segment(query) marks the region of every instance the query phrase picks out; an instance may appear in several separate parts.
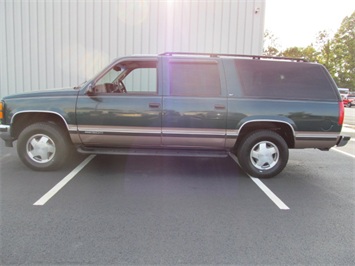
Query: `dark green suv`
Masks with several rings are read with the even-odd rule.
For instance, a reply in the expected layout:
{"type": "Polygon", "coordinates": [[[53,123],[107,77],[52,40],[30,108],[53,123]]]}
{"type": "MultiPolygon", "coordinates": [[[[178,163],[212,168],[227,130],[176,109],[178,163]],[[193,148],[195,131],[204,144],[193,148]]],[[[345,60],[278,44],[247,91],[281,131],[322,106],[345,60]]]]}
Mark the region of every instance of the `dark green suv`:
{"type": "Polygon", "coordinates": [[[344,107],[336,85],[325,68],[321,65],[298,59],[240,55],[217,54],[165,53],[157,56],[131,56],[115,60],[94,78],[78,87],[51,91],[47,90],[4,97],[2,101],[0,135],[10,147],[15,139],[19,156],[28,167],[37,170],[52,170],[63,164],[74,146],[80,153],[99,154],[154,155],[213,157],[236,155],[242,168],[250,175],[256,177],[272,177],[281,172],[288,162],[288,149],[299,148],[316,148],[327,151],[332,147],[345,145],[350,137],[340,136],[344,115],[344,107]]]}

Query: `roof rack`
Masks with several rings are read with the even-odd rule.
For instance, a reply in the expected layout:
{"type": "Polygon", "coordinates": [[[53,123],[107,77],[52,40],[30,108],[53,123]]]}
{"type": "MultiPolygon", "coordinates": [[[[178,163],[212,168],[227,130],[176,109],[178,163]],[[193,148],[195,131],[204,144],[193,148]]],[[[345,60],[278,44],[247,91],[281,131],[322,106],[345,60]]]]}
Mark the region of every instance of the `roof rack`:
{"type": "Polygon", "coordinates": [[[202,53],[182,52],[166,52],[158,55],[162,56],[166,56],[183,55],[196,55],[200,56],[219,57],[238,57],[249,58],[257,60],[263,59],[282,60],[294,61],[299,62],[307,62],[309,61],[303,58],[281,57],[277,56],[269,56],[255,55],[235,54],[212,53],[202,53]]]}

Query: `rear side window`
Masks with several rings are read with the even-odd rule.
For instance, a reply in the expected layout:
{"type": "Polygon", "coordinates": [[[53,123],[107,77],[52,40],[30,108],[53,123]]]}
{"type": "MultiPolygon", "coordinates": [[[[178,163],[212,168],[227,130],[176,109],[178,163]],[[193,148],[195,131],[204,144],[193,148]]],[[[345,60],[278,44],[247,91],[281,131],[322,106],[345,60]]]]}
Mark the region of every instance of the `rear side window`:
{"type": "Polygon", "coordinates": [[[322,66],[315,64],[305,63],[265,61],[247,60],[235,60],[238,74],[242,89],[243,95],[247,97],[268,98],[297,99],[320,100],[332,100],[336,99],[336,96],[325,72],[322,66]]]}
{"type": "Polygon", "coordinates": [[[217,97],[221,95],[221,86],[218,65],[216,62],[197,63],[187,62],[170,62],[169,66],[170,86],[170,95],[175,96],[186,96],[209,97],[217,97]]]}

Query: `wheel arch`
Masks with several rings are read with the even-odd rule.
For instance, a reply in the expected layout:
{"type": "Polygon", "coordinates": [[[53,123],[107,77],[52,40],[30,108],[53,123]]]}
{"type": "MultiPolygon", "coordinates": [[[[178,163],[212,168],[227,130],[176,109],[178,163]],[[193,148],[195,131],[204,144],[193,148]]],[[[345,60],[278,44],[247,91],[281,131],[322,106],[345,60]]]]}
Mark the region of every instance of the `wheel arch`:
{"type": "Polygon", "coordinates": [[[25,111],[21,112],[18,112],[14,114],[11,120],[11,133],[14,139],[17,139],[20,134],[24,129],[25,128],[32,124],[42,122],[48,122],[57,124],[59,126],[65,130],[65,132],[69,132],[69,128],[67,123],[64,117],[60,114],[56,112],[48,111],[25,111]]]}
{"type": "Polygon", "coordinates": [[[239,133],[235,144],[235,148],[237,148],[244,138],[252,133],[252,132],[260,130],[268,130],[273,131],[278,134],[284,139],[287,144],[288,148],[295,148],[295,134],[294,127],[289,123],[285,121],[277,120],[266,120],[251,120],[243,123],[239,129],[239,133]]]}

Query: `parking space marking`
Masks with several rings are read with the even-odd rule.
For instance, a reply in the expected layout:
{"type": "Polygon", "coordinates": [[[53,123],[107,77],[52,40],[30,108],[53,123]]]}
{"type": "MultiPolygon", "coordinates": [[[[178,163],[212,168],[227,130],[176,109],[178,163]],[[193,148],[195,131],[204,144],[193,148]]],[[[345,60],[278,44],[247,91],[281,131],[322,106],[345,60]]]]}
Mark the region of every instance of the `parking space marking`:
{"type": "Polygon", "coordinates": [[[289,210],[289,207],[274,194],[260,179],[250,176],[249,176],[254,182],[269,198],[282,210],[289,210]]]}
{"type": "Polygon", "coordinates": [[[0,157],[0,160],[7,158],[11,156],[11,153],[8,153],[0,157]]]}
{"type": "Polygon", "coordinates": [[[355,155],[345,152],[336,148],[331,149],[333,150],[343,154],[353,158],[355,158],[355,155]]]}
{"type": "MultiPolygon", "coordinates": [[[[271,201],[273,201],[275,205],[276,205],[282,210],[289,210],[289,207],[279,198],[259,179],[248,175],[253,182],[269,197],[271,201]]],[[[233,153],[229,153],[230,156],[240,167],[238,159],[233,153]]]]}
{"type": "Polygon", "coordinates": [[[50,190],[37,201],[32,205],[42,206],[50,199],[61,189],[74,177],[96,156],[97,155],[90,155],[72,171],[58,183],[50,190]]]}

